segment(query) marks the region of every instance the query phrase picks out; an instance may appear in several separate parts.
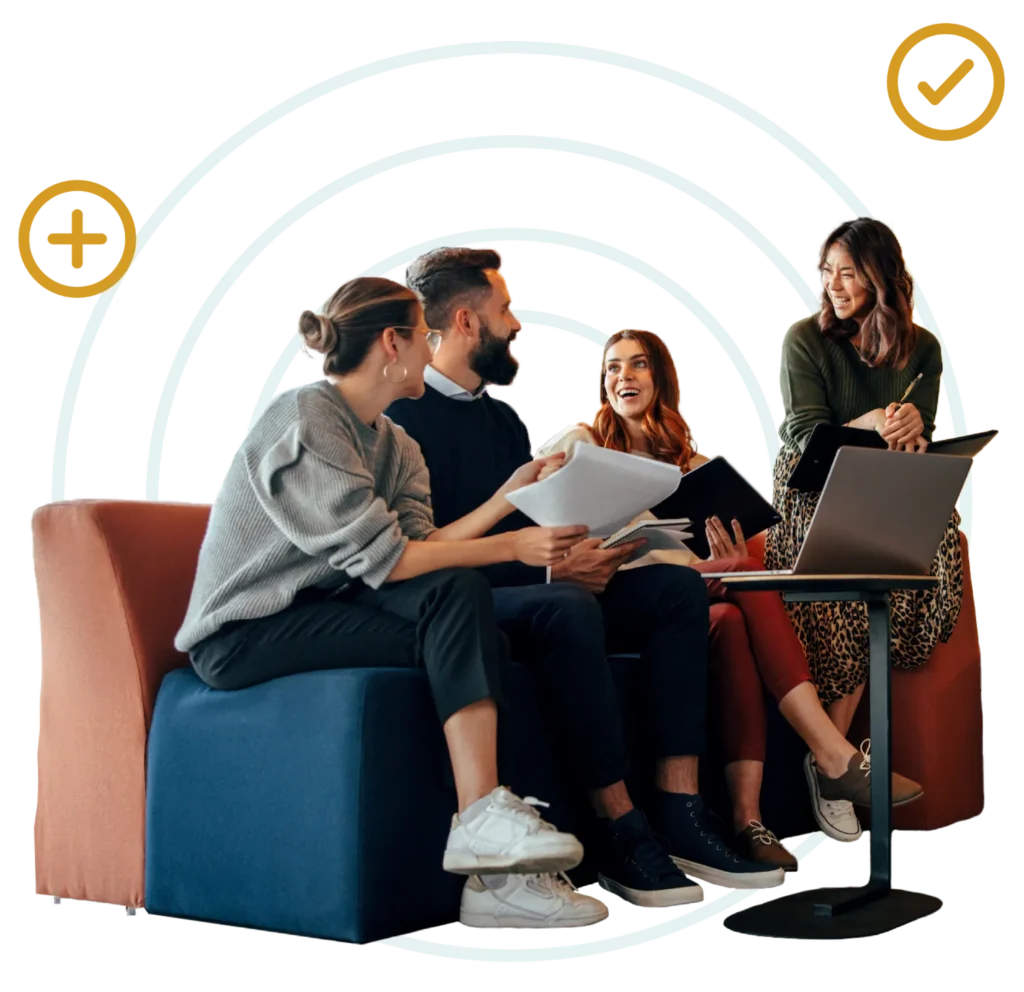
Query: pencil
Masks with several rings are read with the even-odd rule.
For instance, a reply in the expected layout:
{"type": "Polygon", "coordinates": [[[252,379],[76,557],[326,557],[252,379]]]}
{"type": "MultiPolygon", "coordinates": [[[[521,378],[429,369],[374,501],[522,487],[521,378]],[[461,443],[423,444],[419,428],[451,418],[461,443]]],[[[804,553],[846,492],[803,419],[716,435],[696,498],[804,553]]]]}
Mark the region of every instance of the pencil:
{"type": "Polygon", "coordinates": [[[923,373],[919,373],[909,385],[901,398],[896,404],[898,409],[907,399],[913,391],[923,376],[923,373]]]}

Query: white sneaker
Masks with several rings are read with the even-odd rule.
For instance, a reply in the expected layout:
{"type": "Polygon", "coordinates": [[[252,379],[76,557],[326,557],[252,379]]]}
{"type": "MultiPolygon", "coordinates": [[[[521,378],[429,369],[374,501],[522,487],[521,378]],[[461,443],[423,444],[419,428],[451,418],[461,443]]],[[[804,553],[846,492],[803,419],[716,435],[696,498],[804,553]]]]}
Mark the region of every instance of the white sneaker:
{"type": "Polygon", "coordinates": [[[549,805],[531,797],[520,799],[507,789],[500,786],[473,804],[460,815],[454,815],[443,861],[444,870],[459,874],[488,874],[495,873],[538,874],[571,869],[579,864],[583,856],[583,847],[574,835],[560,832],[541,818],[535,807],[549,805]]]}
{"type": "Polygon", "coordinates": [[[817,768],[812,756],[809,752],[805,757],[804,768],[812,800],[812,809],[816,820],[820,828],[827,836],[842,842],[850,842],[858,840],[862,833],[862,828],[854,810],[853,802],[846,800],[829,800],[822,797],[819,788],[817,768]]]}
{"type": "Polygon", "coordinates": [[[473,874],[467,881],[462,894],[460,922],[473,927],[544,928],[588,926],[608,917],[608,908],[597,899],[578,893],[567,879],[557,874],[507,874],[503,880],[492,875],[484,878],[473,874]]]}

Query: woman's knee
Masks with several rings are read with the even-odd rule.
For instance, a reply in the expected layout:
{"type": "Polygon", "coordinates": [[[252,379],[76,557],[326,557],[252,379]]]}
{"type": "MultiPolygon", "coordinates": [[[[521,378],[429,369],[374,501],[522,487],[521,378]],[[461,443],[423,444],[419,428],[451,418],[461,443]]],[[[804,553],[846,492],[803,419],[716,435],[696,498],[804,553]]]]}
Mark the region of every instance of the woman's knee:
{"type": "Polygon", "coordinates": [[[739,607],[734,604],[726,602],[716,602],[710,606],[709,617],[710,647],[719,649],[719,652],[732,653],[728,650],[746,642],[747,638],[745,618],[739,607]]]}
{"type": "Polygon", "coordinates": [[[762,561],[752,556],[723,559],[716,562],[717,570],[725,572],[738,572],[763,571],[765,567],[762,561]]]}
{"type": "Polygon", "coordinates": [[[438,588],[446,597],[450,597],[462,602],[480,604],[493,602],[490,584],[482,573],[473,568],[450,568],[441,570],[435,573],[435,580],[438,588]]]}

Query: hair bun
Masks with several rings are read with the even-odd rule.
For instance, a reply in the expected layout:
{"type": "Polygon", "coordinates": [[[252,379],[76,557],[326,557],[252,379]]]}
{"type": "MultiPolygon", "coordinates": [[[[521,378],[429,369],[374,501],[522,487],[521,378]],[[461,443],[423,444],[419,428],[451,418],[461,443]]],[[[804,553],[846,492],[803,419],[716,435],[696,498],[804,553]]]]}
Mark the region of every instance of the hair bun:
{"type": "Polygon", "coordinates": [[[337,332],[332,321],[326,316],[307,310],[301,314],[299,322],[299,332],[304,339],[306,345],[315,351],[326,354],[334,349],[338,340],[337,332]]]}

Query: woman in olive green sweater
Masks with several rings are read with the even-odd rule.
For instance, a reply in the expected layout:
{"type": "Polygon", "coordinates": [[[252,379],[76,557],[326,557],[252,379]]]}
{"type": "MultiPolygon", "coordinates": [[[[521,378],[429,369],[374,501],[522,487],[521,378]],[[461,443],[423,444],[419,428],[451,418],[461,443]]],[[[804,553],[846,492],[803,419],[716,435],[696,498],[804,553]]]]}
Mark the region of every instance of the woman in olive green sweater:
{"type": "MultiPolygon", "coordinates": [[[[792,568],[817,503],[818,495],[787,488],[787,481],[815,425],[823,423],[876,430],[894,451],[924,452],[933,434],[943,361],[939,342],[930,332],[913,324],[912,278],[906,269],[898,241],[888,227],[874,219],[862,218],[842,224],[825,241],[819,258],[823,290],[820,312],[791,326],[783,347],[781,385],[787,415],[779,431],[783,445],[775,464],[773,501],[784,521],[769,531],[765,563],[768,568],[792,568]],[[922,377],[909,402],[899,406],[894,402],[920,373],[922,377]]],[[[820,697],[840,731],[847,733],[867,676],[868,624],[866,609],[862,602],[790,603],[790,615],[802,641],[820,697]]],[[[895,666],[910,669],[926,662],[937,641],[949,639],[959,614],[962,596],[962,565],[959,540],[959,515],[954,510],[932,567],[940,583],[927,593],[897,592],[892,595],[892,659],[895,666]]]]}

